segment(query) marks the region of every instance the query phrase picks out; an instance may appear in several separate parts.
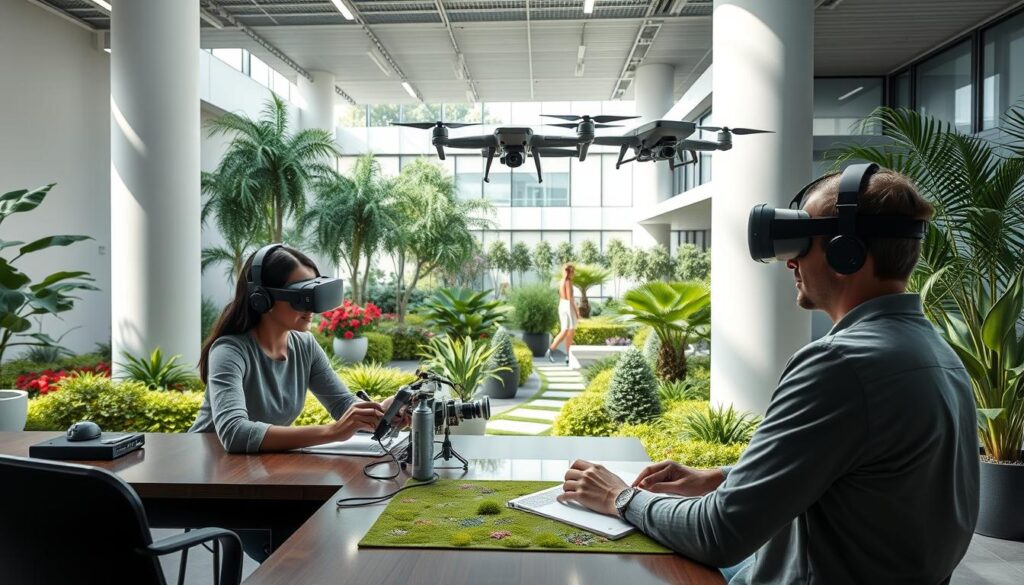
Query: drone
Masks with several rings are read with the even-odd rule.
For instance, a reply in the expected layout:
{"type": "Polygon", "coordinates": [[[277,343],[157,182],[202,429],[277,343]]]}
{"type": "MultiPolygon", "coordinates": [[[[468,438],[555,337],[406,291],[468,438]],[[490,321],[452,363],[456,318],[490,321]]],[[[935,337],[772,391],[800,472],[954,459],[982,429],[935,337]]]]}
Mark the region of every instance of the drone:
{"type": "Polygon", "coordinates": [[[609,123],[639,118],[635,116],[602,115],[590,116],[543,114],[545,116],[569,121],[550,125],[577,130],[575,136],[556,136],[536,134],[528,127],[499,127],[491,134],[450,138],[447,130],[477,125],[480,123],[412,122],[392,122],[392,125],[432,130],[432,142],[441,160],[445,160],[445,148],[478,149],[486,160],[483,182],[489,182],[489,174],[493,160],[497,155],[500,163],[514,169],[523,165],[527,157],[532,157],[536,167],[538,182],[542,182],[541,157],[572,157],[584,162],[591,144],[620,146],[616,169],[626,162],[642,162],[668,160],[672,169],[697,162],[696,151],[727,150],[732,147],[731,136],[769,132],[745,128],[704,127],[688,122],[657,120],[643,125],[620,136],[596,136],[595,130],[619,126],[609,123]],[[687,139],[697,129],[718,132],[716,141],[687,139]],[[624,158],[631,148],[634,153],[633,158],[624,158]],[[684,152],[690,154],[690,161],[683,158],[684,152]]]}

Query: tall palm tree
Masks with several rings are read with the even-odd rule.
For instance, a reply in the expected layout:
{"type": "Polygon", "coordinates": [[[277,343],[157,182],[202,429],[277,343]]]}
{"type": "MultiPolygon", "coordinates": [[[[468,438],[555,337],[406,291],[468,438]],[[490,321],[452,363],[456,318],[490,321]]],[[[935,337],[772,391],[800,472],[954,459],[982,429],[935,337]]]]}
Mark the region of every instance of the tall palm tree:
{"type": "Polygon", "coordinates": [[[686,346],[691,342],[708,336],[710,324],[710,291],[708,285],[700,281],[678,282],[653,281],[625,293],[622,306],[617,309],[620,320],[633,322],[651,327],[662,343],[658,356],[657,370],[660,378],[671,381],[685,379],[687,372],[686,346]]]}
{"type": "Polygon", "coordinates": [[[219,185],[207,192],[208,198],[204,205],[204,216],[212,208],[253,224],[253,229],[268,236],[271,241],[281,241],[284,235],[286,218],[301,216],[306,207],[306,193],[315,181],[331,176],[334,172],[328,161],[339,154],[330,131],[309,128],[292,134],[289,130],[287,109],[284,102],[272,92],[259,119],[254,120],[244,115],[229,113],[209,121],[207,125],[210,137],[222,135],[231,137],[231,142],[212,177],[219,185]]]}
{"type": "Polygon", "coordinates": [[[961,359],[971,376],[979,417],[980,439],[988,456],[1003,461],[1016,459],[1024,436],[1024,339],[1016,333],[1024,327],[1024,276],[1020,259],[1024,256],[1024,109],[1019,104],[1006,113],[1002,127],[1009,139],[997,141],[957,133],[952,126],[910,110],[877,109],[863,124],[878,124],[892,142],[878,147],[850,146],[843,149],[836,164],[852,159],[866,160],[908,175],[916,184],[920,194],[935,206],[936,214],[923,241],[921,258],[908,284],[908,289],[920,292],[926,313],[961,359]]]}
{"type": "MultiPolygon", "coordinates": [[[[607,282],[611,275],[611,271],[600,266],[596,265],[581,264],[575,266],[575,270],[573,276],[573,286],[579,290],[580,294],[579,312],[581,318],[589,318],[591,311],[590,303],[587,294],[590,289],[596,286],[599,286],[607,282]]],[[[556,278],[561,276],[560,270],[556,278]]]]}
{"type": "Polygon", "coordinates": [[[317,184],[316,198],[313,204],[300,218],[298,227],[311,230],[313,248],[336,264],[343,262],[348,268],[353,299],[357,303],[361,303],[365,295],[365,288],[373,255],[381,244],[384,234],[393,227],[394,222],[388,204],[394,185],[393,180],[382,177],[380,166],[371,153],[359,158],[349,176],[331,174],[317,184]]]}

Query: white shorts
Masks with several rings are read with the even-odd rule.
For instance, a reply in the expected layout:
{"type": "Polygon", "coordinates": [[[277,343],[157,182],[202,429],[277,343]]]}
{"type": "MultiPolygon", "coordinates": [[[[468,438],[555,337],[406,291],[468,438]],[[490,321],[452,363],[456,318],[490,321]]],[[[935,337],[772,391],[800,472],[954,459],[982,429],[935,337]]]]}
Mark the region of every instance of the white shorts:
{"type": "Polygon", "coordinates": [[[561,330],[576,329],[577,321],[573,312],[570,300],[566,299],[561,299],[558,308],[558,312],[561,330]]]}

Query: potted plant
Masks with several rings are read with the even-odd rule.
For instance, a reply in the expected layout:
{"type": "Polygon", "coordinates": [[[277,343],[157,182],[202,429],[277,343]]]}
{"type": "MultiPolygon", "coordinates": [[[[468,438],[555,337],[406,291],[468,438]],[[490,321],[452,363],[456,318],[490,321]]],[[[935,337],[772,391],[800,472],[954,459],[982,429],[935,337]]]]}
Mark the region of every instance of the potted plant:
{"type": "MultiPolygon", "coordinates": [[[[488,365],[488,361],[495,351],[487,342],[475,341],[470,337],[456,338],[445,336],[439,336],[429,340],[424,346],[420,355],[424,358],[427,367],[446,377],[456,385],[451,397],[464,401],[472,400],[477,394],[478,387],[482,381],[488,378],[496,378],[498,373],[510,369],[504,366],[493,367],[488,365]]],[[[450,431],[455,434],[468,434],[483,435],[486,428],[486,420],[480,419],[464,420],[450,431]]]]}
{"type": "Polygon", "coordinates": [[[920,193],[935,206],[936,214],[923,241],[921,258],[907,286],[911,290],[919,291],[926,314],[961,359],[971,379],[983,456],[980,463],[980,506],[976,532],[992,537],[1024,540],[1024,511],[1019,504],[1024,490],[1024,453],[1020,452],[1024,435],[1024,335],[1024,274],[1021,269],[1024,246],[1020,222],[1024,209],[1020,186],[1024,180],[1024,108],[1018,105],[1006,112],[1000,127],[1011,139],[1003,143],[958,133],[950,125],[908,110],[879,109],[863,122],[879,125],[892,142],[885,147],[847,147],[840,160],[852,158],[874,162],[905,174],[915,181],[920,193]]]}
{"type": "Polygon", "coordinates": [[[444,335],[451,337],[469,337],[475,339],[485,338],[494,327],[504,322],[509,308],[501,300],[488,300],[491,290],[476,292],[466,289],[455,289],[441,288],[423,300],[419,313],[425,317],[428,324],[444,335]]]}
{"type": "Polygon", "coordinates": [[[513,310],[513,320],[514,326],[523,331],[522,338],[530,349],[534,357],[542,357],[548,348],[550,341],[550,330],[558,321],[558,297],[556,291],[549,286],[541,284],[516,288],[513,292],[510,299],[513,310]]]}
{"type": "Polygon", "coordinates": [[[511,337],[506,328],[500,328],[492,339],[490,344],[494,351],[487,362],[487,368],[496,372],[497,377],[489,377],[484,380],[482,393],[493,398],[506,399],[515,397],[518,388],[519,366],[514,354],[511,337]],[[503,367],[508,369],[499,369],[503,367]]]}
{"type": "MultiPolygon", "coordinates": [[[[54,235],[40,238],[28,243],[17,241],[0,241],[0,250],[13,253],[11,258],[0,256],[0,374],[4,355],[8,348],[19,346],[42,347],[59,345],[59,341],[42,332],[29,333],[31,326],[30,315],[54,315],[71,310],[77,297],[75,293],[82,290],[99,290],[90,283],[94,280],[85,271],[58,271],[37,282],[16,267],[15,262],[31,254],[56,246],[64,246],[92,238],[82,235],[54,235]]],[[[0,430],[23,430],[27,415],[27,392],[15,389],[0,389],[0,430]]],[[[30,191],[22,189],[0,195],[0,224],[12,214],[31,211],[41,204],[54,185],[50,184],[30,191]]]]}
{"type": "Polygon", "coordinates": [[[361,334],[372,328],[374,322],[381,317],[381,312],[377,306],[372,303],[367,303],[364,307],[353,303],[346,299],[341,307],[323,313],[319,328],[320,332],[333,337],[332,345],[336,358],[345,363],[360,363],[366,355],[368,347],[368,339],[361,334]]]}

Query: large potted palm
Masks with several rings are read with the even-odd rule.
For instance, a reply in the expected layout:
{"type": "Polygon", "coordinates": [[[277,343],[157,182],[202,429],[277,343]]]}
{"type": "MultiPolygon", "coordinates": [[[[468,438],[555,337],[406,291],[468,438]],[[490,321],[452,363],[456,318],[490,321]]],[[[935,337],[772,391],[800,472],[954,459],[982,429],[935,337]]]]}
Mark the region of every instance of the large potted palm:
{"type": "Polygon", "coordinates": [[[868,160],[912,177],[922,195],[935,205],[936,215],[923,242],[921,259],[907,287],[920,293],[926,314],[963,361],[971,380],[978,412],[979,437],[982,449],[980,509],[976,532],[1000,538],[1024,539],[1024,510],[1019,503],[1024,490],[1024,457],[1021,450],[1024,433],[1024,331],[1024,287],[1021,260],[1024,253],[1024,112],[1018,105],[1004,116],[1002,127],[1010,138],[1006,143],[958,133],[950,125],[912,111],[879,109],[864,122],[879,125],[892,141],[879,147],[850,146],[843,150],[838,162],[850,159],[868,160]]]}
{"type": "MultiPolygon", "coordinates": [[[[448,378],[455,386],[452,397],[464,402],[474,399],[478,392],[480,384],[487,378],[498,378],[498,373],[510,370],[509,367],[488,365],[488,361],[496,350],[485,341],[476,341],[468,337],[436,336],[424,345],[420,355],[425,361],[428,368],[448,378]]],[[[478,418],[464,421],[451,429],[451,434],[461,434],[484,435],[487,420],[478,418]]]]}
{"type": "Polygon", "coordinates": [[[677,282],[653,281],[631,290],[624,295],[622,304],[616,310],[619,320],[650,326],[661,342],[656,367],[659,378],[669,381],[683,380],[687,373],[686,349],[691,342],[708,337],[710,325],[710,292],[707,284],[699,281],[677,282]]]}

